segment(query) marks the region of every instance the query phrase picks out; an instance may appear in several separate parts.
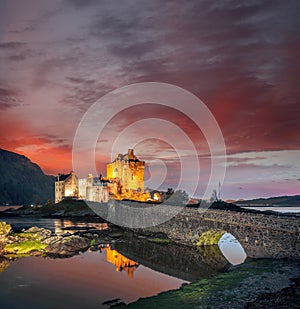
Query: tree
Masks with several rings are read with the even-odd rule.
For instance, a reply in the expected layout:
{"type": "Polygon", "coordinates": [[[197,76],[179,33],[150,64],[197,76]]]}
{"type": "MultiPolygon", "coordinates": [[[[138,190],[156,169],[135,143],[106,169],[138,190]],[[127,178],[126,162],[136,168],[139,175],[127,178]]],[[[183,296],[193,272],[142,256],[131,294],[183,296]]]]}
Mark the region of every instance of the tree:
{"type": "Polygon", "coordinates": [[[167,199],[174,194],[174,189],[172,188],[168,188],[166,193],[166,197],[167,199]]]}
{"type": "Polygon", "coordinates": [[[180,206],[184,206],[188,203],[189,197],[187,193],[183,190],[176,190],[165,202],[165,204],[169,205],[180,206]]]}
{"type": "Polygon", "coordinates": [[[214,189],[210,198],[211,203],[212,202],[215,202],[219,200],[218,198],[218,194],[216,189],[214,189]]]}

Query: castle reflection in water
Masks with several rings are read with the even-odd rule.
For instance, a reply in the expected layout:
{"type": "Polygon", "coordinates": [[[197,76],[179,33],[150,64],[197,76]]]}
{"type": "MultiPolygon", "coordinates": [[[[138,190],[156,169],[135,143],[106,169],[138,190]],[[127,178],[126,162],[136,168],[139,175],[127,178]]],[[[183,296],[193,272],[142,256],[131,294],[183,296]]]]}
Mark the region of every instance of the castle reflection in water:
{"type": "MultiPolygon", "coordinates": [[[[134,272],[139,265],[140,264],[126,257],[117,251],[118,250],[111,249],[109,245],[104,246],[100,250],[106,252],[106,258],[107,262],[114,264],[116,268],[116,271],[126,271],[129,277],[133,277],[134,272]]],[[[77,230],[80,230],[80,227],[84,228],[90,226],[90,224],[82,222],[74,222],[70,220],[66,219],[60,220],[58,219],[54,221],[55,229],[54,229],[56,234],[64,234],[68,228],[76,227],[77,230]]],[[[99,230],[104,230],[108,228],[108,223],[93,223],[92,226],[99,230]]]]}
{"type": "Polygon", "coordinates": [[[117,251],[113,249],[112,250],[108,244],[107,247],[101,249],[101,251],[106,251],[106,260],[116,266],[116,271],[120,272],[124,270],[125,271],[126,271],[129,277],[132,278],[135,270],[136,270],[139,265],[140,264],[128,258],[121,254],[117,251]]]}

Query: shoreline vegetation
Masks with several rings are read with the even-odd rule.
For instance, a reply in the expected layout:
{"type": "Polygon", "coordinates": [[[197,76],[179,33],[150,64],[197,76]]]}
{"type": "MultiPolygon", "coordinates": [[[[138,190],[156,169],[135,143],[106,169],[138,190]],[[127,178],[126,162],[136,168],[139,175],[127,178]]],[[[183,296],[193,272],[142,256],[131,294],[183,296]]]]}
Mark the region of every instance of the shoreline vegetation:
{"type": "Polygon", "coordinates": [[[56,234],[50,230],[38,227],[32,227],[19,233],[14,232],[9,224],[8,224],[0,220],[0,258],[6,258],[10,260],[27,256],[41,256],[64,257],[69,257],[85,251],[102,243],[108,240],[108,238],[113,238],[115,229],[99,230],[73,231],[75,232],[72,234],[68,232],[61,235],[56,234]]]}
{"type": "MultiPolygon", "coordinates": [[[[248,259],[245,263],[237,266],[232,266],[228,272],[213,275],[206,279],[198,280],[190,284],[183,285],[180,289],[161,293],[149,298],[142,298],[135,302],[127,305],[131,308],[151,308],[155,305],[163,307],[185,308],[199,306],[203,308],[266,308],[271,305],[284,308],[284,307],[295,308],[300,298],[300,268],[299,261],[264,259],[253,260],[248,259]]],[[[126,230],[108,223],[108,229],[103,230],[89,229],[83,231],[74,229],[71,233],[67,232],[62,235],[58,235],[44,228],[32,227],[19,233],[15,233],[10,226],[4,222],[0,222],[0,272],[9,267],[10,263],[16,259],[28,256],[47,256],[53,258],[60,258],[69,257],[90,250],[98,250],[101,245],[121,241],[126,230]]],[[[106,222],[100,218],[82,201],[67,200],[57,204],[47,204],[41,207],[24,207],[14,210],[7,210],[0,213],[1,217],[70,218],[79,219],[88,222],[106,222]]],[[[172,241],[163,235],[144,235],[149,242],[162,246],[168,246],[172,241]]],[[[238,211],[235,205],[222,202],[212,204],[212,209],[216,209],[232,211],[238,211]]],[[[215,245],[218,240],[208,241],[203,238],[202,243],[207,246],[215,245]]],[[[243,209],[242,212],[249,212],[274,214],[273,210],[263,212],[243,209]]],[[[275,214],[281,217],[287,214],[275,214]]],[[[221,234],[212,236],[218,238],[221,234]]]]}
{"type": "MultiPolygon", "coordinates": [[[[234,267],[227,272],[216,275],[206,279],[202,279],[188,284],[183,284],[179,289],[160,293],[155,296],[145,298],[141,298],[137,301],[129,304],[127,308],[183,308],[220,308],[224,309],[229,308],[299,308],[300,294],[300,273],[299,264],[295,262],[287,264],[285,260],[276,260],[261,259],[249,261],[234,267]]],[[[119,306],[122,308],[126,306],[119,306]]]]}

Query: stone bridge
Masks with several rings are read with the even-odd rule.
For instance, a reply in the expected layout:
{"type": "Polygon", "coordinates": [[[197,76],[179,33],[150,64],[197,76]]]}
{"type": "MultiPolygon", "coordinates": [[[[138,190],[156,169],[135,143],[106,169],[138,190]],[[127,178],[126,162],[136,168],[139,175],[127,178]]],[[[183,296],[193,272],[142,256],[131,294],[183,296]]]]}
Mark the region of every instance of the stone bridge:
{"type": "Polygon", "coordinates": [[[300,217],[271,214],[264,214],[217,210],[211,210],[201,211],[197,209],[185,208],[182,212],[172,219],[165,223],[157,226],[146,229],[144,232],[152,231],[153,232],[164,232],[173,240],[179,243],[190,245],[195,245],[202,233],[209,230],[221,229],[234,235],[239,241],[245,250],[248,257],[259,258],[283,258],[300,259],[300,217]]]}

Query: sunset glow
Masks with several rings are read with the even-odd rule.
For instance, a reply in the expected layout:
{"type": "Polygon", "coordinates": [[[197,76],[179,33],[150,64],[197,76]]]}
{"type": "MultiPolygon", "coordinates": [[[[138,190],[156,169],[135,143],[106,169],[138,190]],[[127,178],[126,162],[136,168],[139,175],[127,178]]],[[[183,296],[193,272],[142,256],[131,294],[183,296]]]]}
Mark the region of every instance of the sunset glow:
{"type": "MultiPolygon", "coordinates": [[[[0,147],[26,156],[39,165],[46,174],[69,173],[72,169],[72,146],[75,133],[85,112],[100,98],[111,91],[130,84],[151,81],[173,84],[189,91],[202,100],[212,112],[222,131],[228,156],[226,177],[222,189],[222,199],[232,199],[300,194],[300,124],[298,120],[300,92],[300,69],[299,65],[300,47],[299,34],[300,22],[298,14],[300,7],[299,1],[251,1],[230,3],[219,1],[205,2],[193,0],[186,3],[183,10],[181,1],[167,2],[163,8],[160,1],[111,2],[75,0],[29,1],[0,1],[0,8],[0,111],[0,147]]],[[[129,108],[114,116],[101,133],[97,142],[96,156],[98,173],[103,173],[112,156],[110,149],[121,132],[132,124],[143,119],[156,118],[172,122],[189,136],[198,153],[201,170],[201,180],[195,196],[201,196],[202,188],[209,176],[211,160],[207,142],[201,131],[186,115],[175,109],[141,102],[146,104],[129,108]]],[[[142,139],[144,132],[137,130],[126,130],[127,135],[119,140],[117,147],[120,152],[133,147],[140,160],[154,163],[144,169],[146,178],[163,172],[160,162],[164,162],[166,169],[166,179],[160,189],[176,186],[180,172],[178,156],[171,143],[178,136],[170,136],[170,140],[142,139]]],[[[195,166],[188,166],[187,190],[195,181],[195,166]]],[[[157,128],[147,126],[144,130],[149,137],[157,128]]],[[[183,141],[180,145],[182,151],[190,155],[183,141]]]]}

